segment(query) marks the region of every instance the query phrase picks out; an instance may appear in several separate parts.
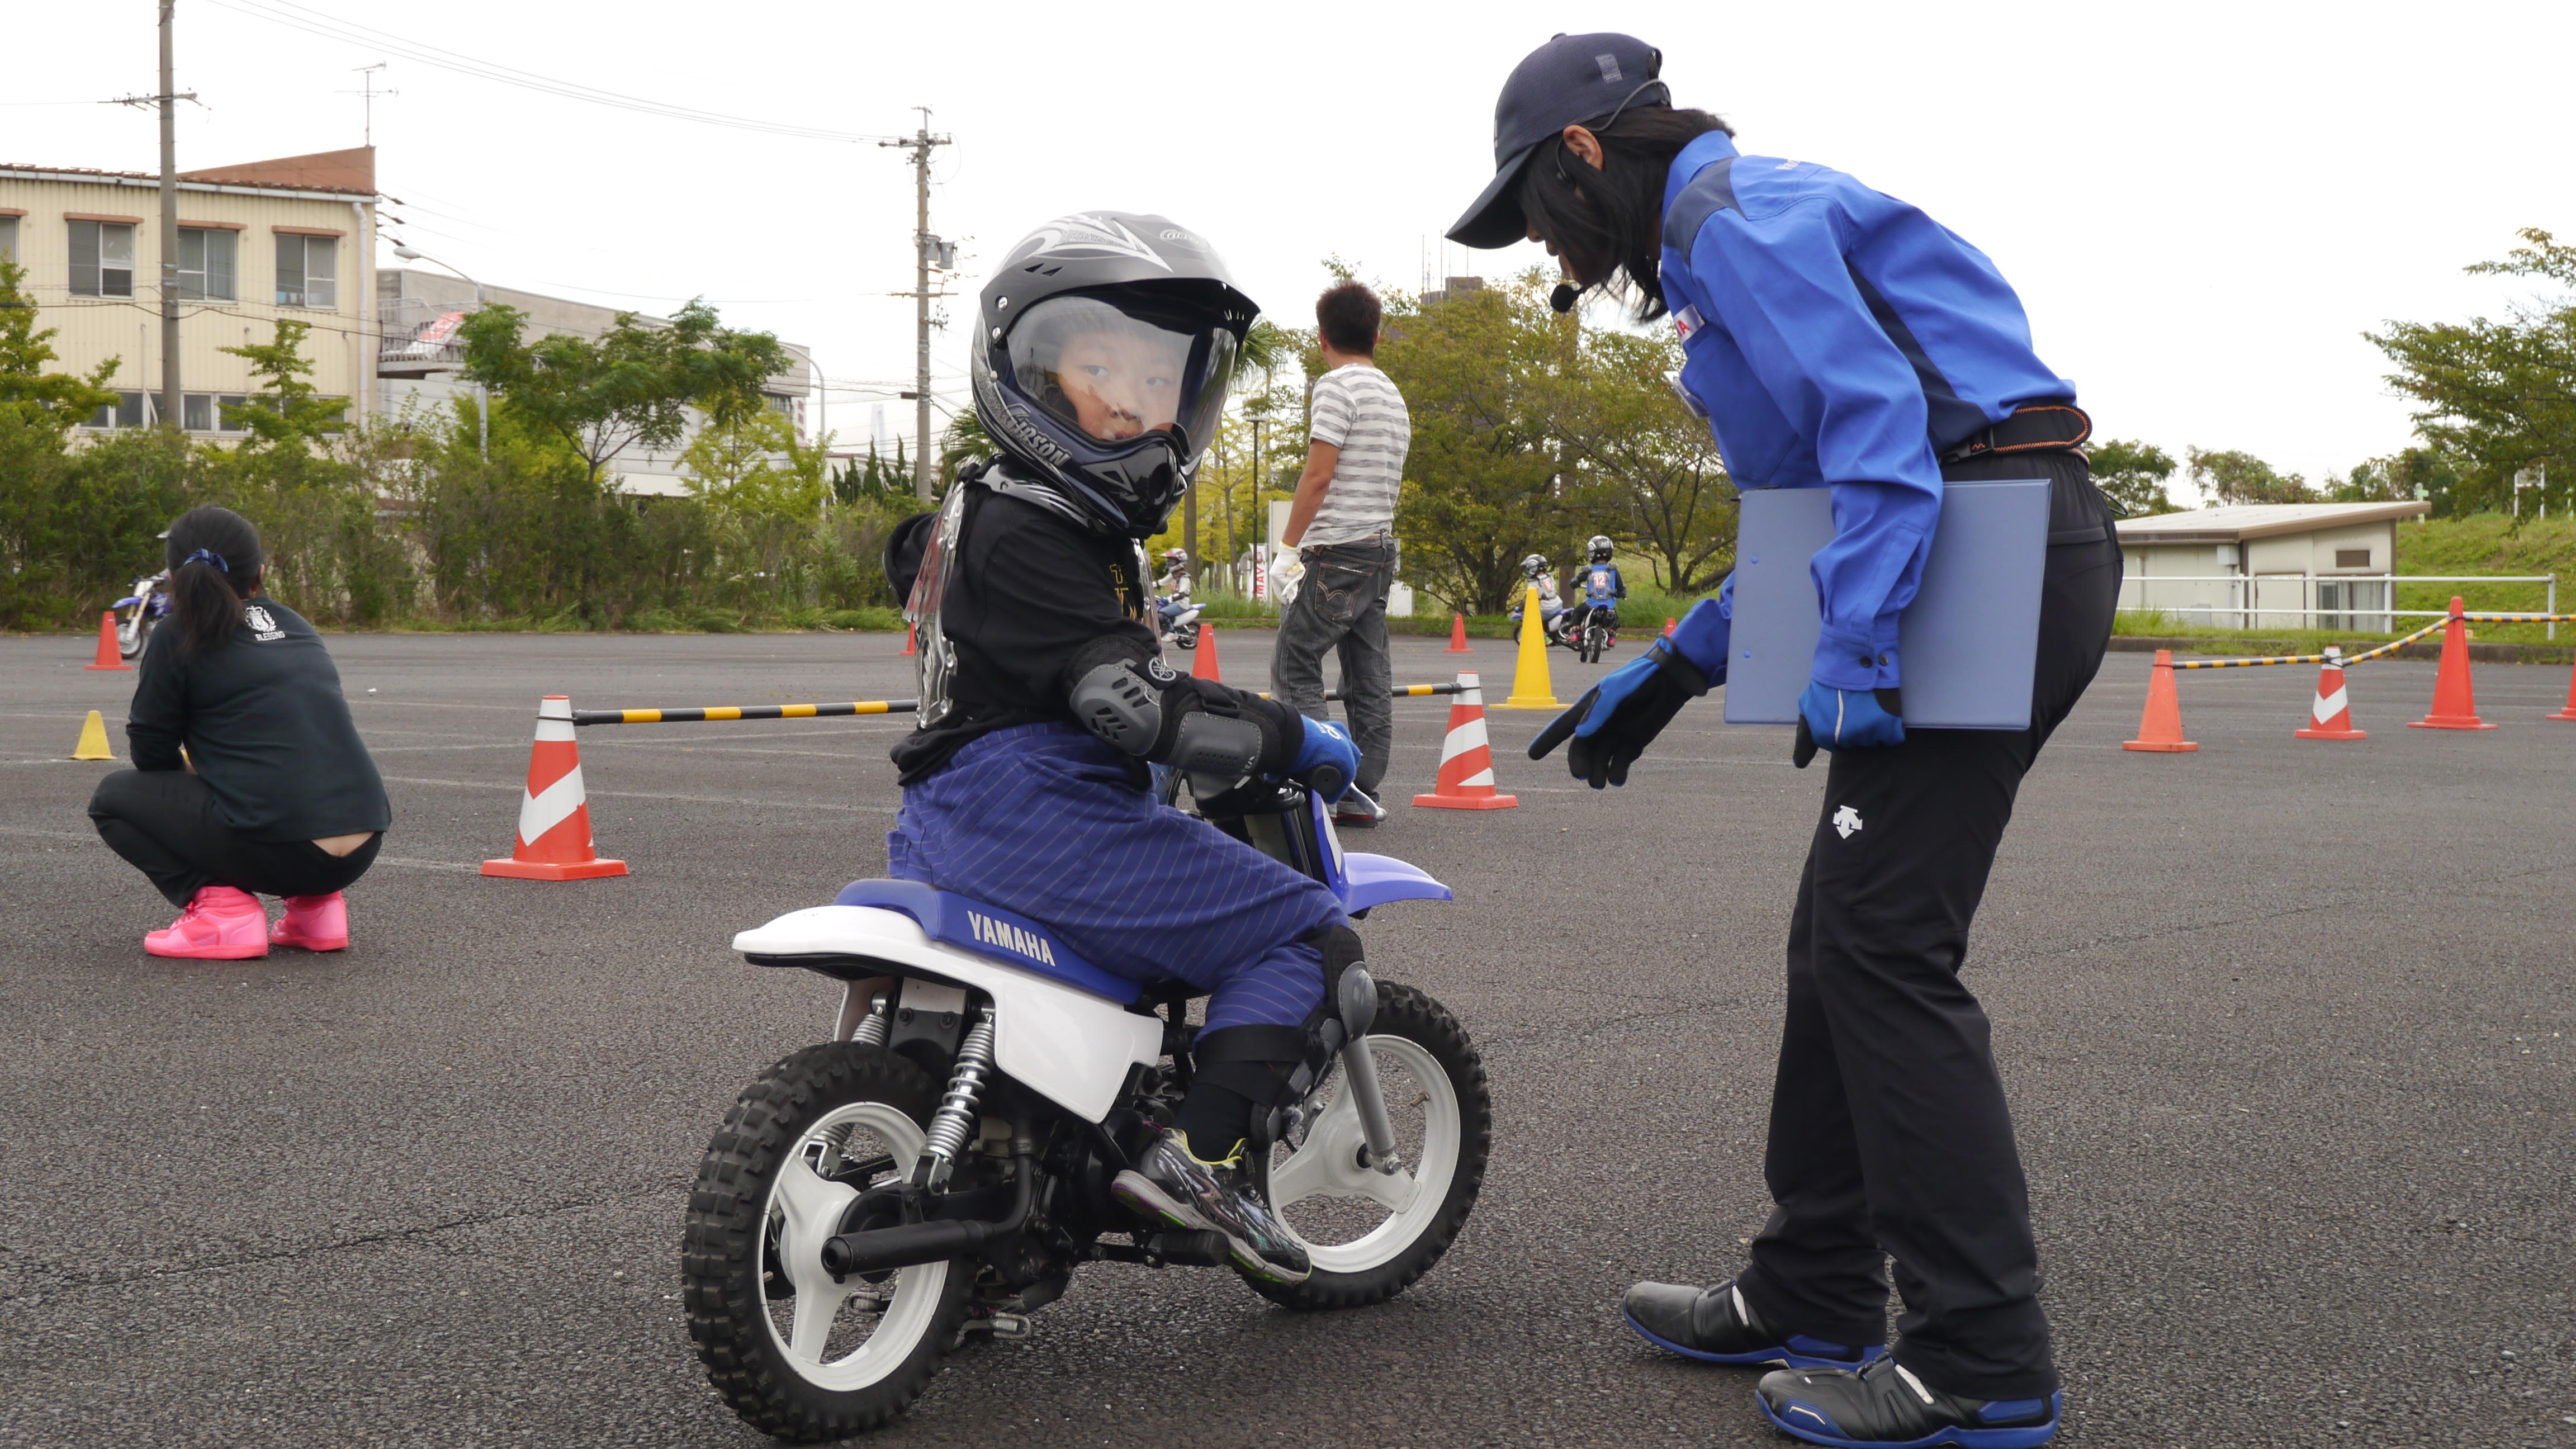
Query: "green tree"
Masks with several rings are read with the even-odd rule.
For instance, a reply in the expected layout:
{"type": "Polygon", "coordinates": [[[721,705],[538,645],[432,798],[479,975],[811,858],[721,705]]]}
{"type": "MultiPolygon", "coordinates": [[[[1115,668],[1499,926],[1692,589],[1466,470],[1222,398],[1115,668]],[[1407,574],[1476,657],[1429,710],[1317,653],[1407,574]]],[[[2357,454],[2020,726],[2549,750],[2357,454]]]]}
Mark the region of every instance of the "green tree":
{"type": "Polygon", "coordinates": [[[2176,461],[2160,448],[2141,441],[2106,440],[2087,447],[2092,476],[2103,493],[2123,517],[2142,517],[2181,511],[2166,493],[2166,484],[2178,467],[2176,461]]]}
{"type": "Polygon", "coordinates": [[[680,466],[689,474],[692,491],[725,511],[763,518],[811,518],[818,515],[828,494],[824,474],[828,440],[807,444],[799,441],[792,423],[784,414],[765,408],[702,427],[680,456],[680,466]]]}
{"type": "Polygon", "coordinates": [[[761,385],[790,364],[785,348],[769,333],[728,330],[715,309],[700,299],[686,304],[668,324],[642,322],[632,313],[619,313],[610,331],[594,339],[555,333],[524,343],[526,314],[506,305],[488,306],[468,316],[460,327],[467,379],[481,382],[539,429],[560,438],[584,462],[588,477],[596,483],[607,460],[631,444],[665,450],[684,436],[692,408],[721,425],[762,407],[761,385]]]}
{"type": "Polygon", "coordinates": [[[1708,424],[1684,407],[1666,379],[1681,366],[1679,345],[1660,334],[1645,336],[1614,330],[1585,330],[1570,365],[1551,375],[1533,375],[1548,426],[1579,487],[1560,491],[1560,501],[1580,500],[1613,516],[1597,518],[1604,532],[1646,556],[1660,589],[1685,597],[1715,588],[1734,565],[1737,500],[1708,424]]]}
{"type": "Polygon", "coordinates": [[[2437,448],[2418,446],[2387,457],[2369,459],[2353,468],[2345,480],[2334,485],[2329,496],[2336,502],[2427,501],[2433,516],[2449,516],[2454,510],[2460,478],[2459,461],[2437,448]]]}
{"type": "Polygon", "coordinates": [[[220,348],[223,353],[245,358],[260,385],[245,404],[222,406],[223,421],[250,432],[241,445],[244,449],[290,448],[301,454],[329,446],[328,436],[341,432],[348,399],[322,399],[307,378],[314,365],[302,355],[303,342],[310,329],[304,322],[280,318],[269,343],[220,348]]]}
{"type": "MultiPolygon", "coordinates": [[[[2395,323],[2365,336],[2384,351],[2399,369],[2386,378],[2393,388],[2421,404],[2413,416],[2421,437],[2462,465],[2453,507],[2458,511],[2509,506],[2513,475],[2536,464],[2548,468],[2546,498],[2565,509],[2576,499],[2576,297],[2565,296],[2516,306],[2503,321],[2477,317],[2463,323],[2395,323]]],[[[2529,227],[2518,233],[2524,243],[2502,260],[2467,267],[2471,274],[2532,277],[2576,288],[2576,248],[2557,242],[2548,231],[2529,227]]]]}
{"type": "Polygon", "coordinates": [[[62,436],[97,409],[117,403],[117,395],[104,386],[117,369],[119,359],[106,359],[86,377],[47,370],[45,365],[58,359],[48,342],[59,329],[37,329],[38,312],[33,298],[21,288],[27,270],[4,255],[0,255],[0,412],[51,432],[59,443],[62,436]]]}
{"type": "Polygon", "coordinates": [[[2309,489],[2302,474],[2283,474],[2261,459],[2243,451],[2206,451],[2196,447],[2187,449],[2186,466],[2191,480],[2204,494],[2223,504],[2287,504],[2319,501],[2319,495],[2309,489]]]}

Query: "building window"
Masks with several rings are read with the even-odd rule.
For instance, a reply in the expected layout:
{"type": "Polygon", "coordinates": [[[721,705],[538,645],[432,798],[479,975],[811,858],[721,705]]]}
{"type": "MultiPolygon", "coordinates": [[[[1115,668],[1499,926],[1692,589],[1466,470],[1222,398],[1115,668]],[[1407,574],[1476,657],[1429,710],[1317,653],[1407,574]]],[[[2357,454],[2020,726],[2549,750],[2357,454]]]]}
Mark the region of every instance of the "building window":
{"type": "Polygon", "coordinates": [[[277,305],[336,310],[336,251],[339,239],[333,237],[280,234],[275,237],[277,268],[275,298],[277,305]]]}
{"type": "Polygon", "coordinates": [[[183,395],[183,428],[192,432],[242,433],[248,430],[240,423],[226,419],[223,409],[244,407],[248,401],[245,395],[220,395],[189,393],[183,395]]]}
{"type": "Polygon", "coordinates": [[[118,403],[101,406],[87,421],[86,426],[99,429],[138,428],[150,425],[158,420],[157,399],[142,391],[121,391],[116,394],[118,403]]]}
{"type": "Polygon", "coordinates": [[[237,233],[221,229],[181,228],[179,232],[179,295],[186,300],[235,300],[237,296],[237,233]]]}
{"type": "Polygon", "coordinates": [[[18,254],[18,216],[0,216],[0,258],[16,262],[18,254]]]}
{"type": "Polygon", "coordinates": [[[2337,549],[2335,556],[2335,566],[2339,568],[2367,568],[2371,566],[2372,552],[2368,547],[2361,549],[2337,549]]]}
{"type": "Polygon", "coordinates": [[[77,296],[133,297],[134,228],[131,224],[88,221],[70,221],[70,292],[77,296]]]}

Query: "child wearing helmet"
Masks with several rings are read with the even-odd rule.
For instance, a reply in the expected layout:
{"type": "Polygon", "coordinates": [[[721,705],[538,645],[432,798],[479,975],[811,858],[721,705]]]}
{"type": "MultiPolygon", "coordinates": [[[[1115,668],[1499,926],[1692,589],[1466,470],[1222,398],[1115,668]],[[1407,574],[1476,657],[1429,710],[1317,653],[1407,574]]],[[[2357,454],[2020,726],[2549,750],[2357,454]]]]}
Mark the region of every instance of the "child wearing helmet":
{"type": "Polygon", "coordinates": [[[1516,629],[1525,611],[1528,587],[1538,589],[1542,628],[1552,629],[1563,608],[1559,587],[1546,556],[1533,554],[1522,559],[1520,566],[1525,586],[1515,592],[1509,617],[1516,629]]]}
{"type": "Polygon", "coordinates": [[[1619,568],[1613,563],[1614,544],[1607,536],[1595,535],[1587,543],[1588,560],[1580,576],[1582,599],[1574,606],[1578,611],[1575,627],[1584,627],[1595,612],[1607,612],[1609,624],[1615,628],[1618,603],[1628,596],[1619,568]]]}
{"type": "Polygon", "coordinates": [[[1357,941],[1332,890],[1149,793],[1149,765],[1185,770],[1203,798],[1258,778],[1295,778],[1338,793],[1359,763],[1348,734],[1257,695],[1176,673],[1159,655],[1140,540],[1160,531],[1193,477],[1221,410],[1235,350],[1256,313],[1203,240],[1159,217],[1097,212],[1058,219],[1017,244],[982,295],[972,370],[976,410],[999,453],[963,468],[938,512],[907,521],[888,542],[887,569],[919,630],[919,728],[894,749],[905,798],[889,844],[889,872],[1028,916],[1106,970],[1144,986],[1181,983],[1210,995],[1189,1091],[1173,1124],[1156,1125],[1112,1190],[1139,1213],[1224,1236],[1244,1272],[1291,1284],[1309,1275],[1307,1253],[1253,1189],[1242,1151],[1254,1116],[1280,1105],[1330,1002],[1326,977],[1358,960],[1357,941]]]}

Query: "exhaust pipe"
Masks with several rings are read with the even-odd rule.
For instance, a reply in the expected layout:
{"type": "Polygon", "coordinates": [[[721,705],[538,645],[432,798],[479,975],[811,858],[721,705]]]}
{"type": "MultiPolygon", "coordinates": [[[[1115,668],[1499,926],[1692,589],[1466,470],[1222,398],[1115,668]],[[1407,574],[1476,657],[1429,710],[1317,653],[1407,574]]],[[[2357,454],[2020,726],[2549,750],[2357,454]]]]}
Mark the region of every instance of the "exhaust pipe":
{"type": "Polygon", "coordinates": [[[921,1222],[835,1235],[822,1245],[819,1255],[822,1266],[839,1281],[854,1273],[873,1273],[944,1261],[971,1253],[993,1240],[1019,1233],[1026,1225],[1034,1194],[1034,1165],[1029,1155],[1016,1157],[1016,1192],[1013,1210],[1001,1221],[966,1220],[921,1222]]]}

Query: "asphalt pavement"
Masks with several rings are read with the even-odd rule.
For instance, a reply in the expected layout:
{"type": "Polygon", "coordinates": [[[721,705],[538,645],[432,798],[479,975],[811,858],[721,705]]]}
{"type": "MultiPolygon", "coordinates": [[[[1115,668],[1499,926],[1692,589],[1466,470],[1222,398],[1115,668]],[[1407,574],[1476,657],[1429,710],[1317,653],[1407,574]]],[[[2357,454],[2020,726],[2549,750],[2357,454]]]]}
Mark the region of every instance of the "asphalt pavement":
{"type": "MultiPolygon", "coordinates": [[[[836,986],[731,957],[729,935],[883,869],[900,718],[595,727],[580,737],[598,839],[633,875],[566,885],[480,878],[474,864],[509,848],[537,696],[563,691],[581,708],[796,702],[910,695],[910,663],[889,636],[346,636],[329,641],[397,813],[381,859],[351,895],[352,950],[227,964],[158,961],[139,947],[173,912],[95,838],[81,806],[106,765],[64,762],[85,709],[104,710],[118,755],[132,675],[85,672],[86,638],[0,641],[0,1445],[754,1445],[698,1371],[676,1297],[685,1186],[732,1097],[775,1059],[827,1035],[836,986]]],[[[2431,699],[2432,665],[2374,661],[2350,679],[2361,743],[2294,742],[2316,676],[2302,667],[2186,674],[2181,701],[2197,755],[2130,754],[2149,658],[2118,653],[2026,783],[1973,936],[1966,977],[1989,1007],[2028,1169],[2073,1446],[2576,1446],[2576,964],[2576,724],[2543,721],[2568,691],[2565,668],[2479,665],[2478,703],[2495,732],[2410,730],[2431,699]]],[[[1447,1261],[1393,1303],[1339,1316],[1292,1316],[1213,1270],[1088,1267],[1024,1342],[968,1347],[882,1444],[1772,1445],[1743,1372],[1674,1361],[1629,1335],[1614,1306],[1632,1279],[1724,1280],[1765,1213],[1760,1165],[1788,907],[1825,772],[1792,770],[1785,730],[1724,727],[1715,699],[1686,710],[1622,790],[1597,795],[1520,752],[1545,713],[1492,711],[1497,771],[1518,810],[1442,813],[1401,803],[1433,779],[1448,701],[1400,701],[1393,818],[1366,843],[1450,881],[1459,899],[1389,908],[1365,923],[1373,968],[1445,1000],[1481,1044],[1497,1101],[1496,1153],[1483,1201],[1447,1261]]],[[[1398,641],[1399,680],[1445,680],[1460,664],[1433,639],[1398,641]]],[[[1264,681],[1268,634],[1217,636],[1231,681],[1264,681]]],[[[1511,647],[1477,643],[1490,699],[1509,693],[1511,647]]],[[[1551,655],[1560,699],[1601,671],[1551,655]]]]}

